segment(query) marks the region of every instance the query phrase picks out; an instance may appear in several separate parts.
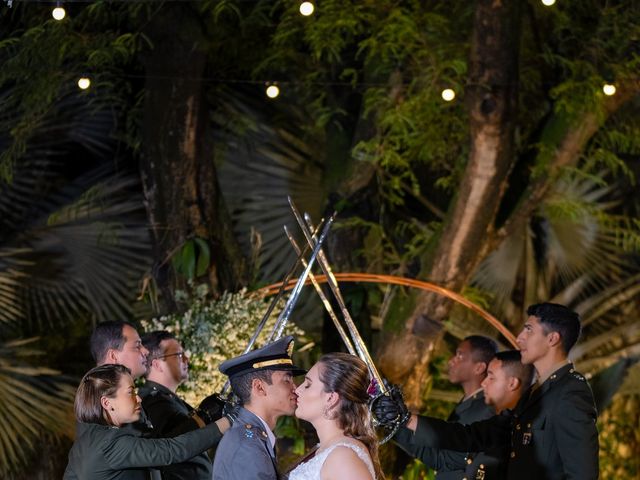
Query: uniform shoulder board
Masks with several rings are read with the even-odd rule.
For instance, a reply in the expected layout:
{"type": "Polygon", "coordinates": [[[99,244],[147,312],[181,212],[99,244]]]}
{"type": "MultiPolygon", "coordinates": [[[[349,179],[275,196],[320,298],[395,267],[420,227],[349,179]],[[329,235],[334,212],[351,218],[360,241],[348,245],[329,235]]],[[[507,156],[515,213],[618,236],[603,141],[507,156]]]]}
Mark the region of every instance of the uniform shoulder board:
{"type": "Polygon", "coordinates": [[[267,437],[266,432],[259,427],[248,423],[244,424],[244,431],[243,436],[246,438],[256,438],[267,437]]]}
{"type": "Polygon", "coordinates": [[[586,381],[586,378],[581,374],[573,369],[572,368],[569,372],[574,378],[580,381],[586,381]]]}

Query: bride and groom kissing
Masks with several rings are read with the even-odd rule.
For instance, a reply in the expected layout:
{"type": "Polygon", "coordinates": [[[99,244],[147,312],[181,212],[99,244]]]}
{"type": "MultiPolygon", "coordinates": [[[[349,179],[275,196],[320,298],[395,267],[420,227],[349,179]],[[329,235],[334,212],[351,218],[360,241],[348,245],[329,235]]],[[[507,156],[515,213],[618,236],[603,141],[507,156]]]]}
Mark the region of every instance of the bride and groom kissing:
{"type": "Polygon", "coordinates": [[[220,370],[229,377],[232,389],[241,405],[237,420],[219,443],[213,466],[213,480],[247,479],[274,480],[279,479],[275,454],[275,437],[273,430],[279,417],[286,415],[293,415],[312,424],[320,442],[312,458],[300,464],[289,473],[288,480],[325,480],[343,478],[370,480],[383,478],[377,454],[378,445],[367,405],[368,400],[369,372],[365,363],[353,355],[342,353],[326,354],[307,372],[294,365],[292,360],[293,338],[288,336],[261,348],[227,361],[220,365],[220,370]],[[304,380],[297,388],[292,377],[305,374],[304,380]]]}

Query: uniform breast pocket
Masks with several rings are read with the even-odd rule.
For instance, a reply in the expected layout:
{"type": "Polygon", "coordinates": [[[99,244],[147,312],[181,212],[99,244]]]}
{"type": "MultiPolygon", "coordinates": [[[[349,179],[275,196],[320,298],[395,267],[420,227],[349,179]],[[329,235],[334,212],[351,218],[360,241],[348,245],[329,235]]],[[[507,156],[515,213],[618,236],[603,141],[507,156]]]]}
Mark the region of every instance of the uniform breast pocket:
{"type": "Polygon", "coordinates": [[[529,425],[531,425],[529,430],[528,428],[529,438],[527,439],[523,437],[523,444],[532,447],[535,452],[535,456],[538,458],[544,457],[545,445],[548,441],[547,437],[548,433],[547,431],[549,427],[546,422],[546,418],[537,418],[529,425]]]}

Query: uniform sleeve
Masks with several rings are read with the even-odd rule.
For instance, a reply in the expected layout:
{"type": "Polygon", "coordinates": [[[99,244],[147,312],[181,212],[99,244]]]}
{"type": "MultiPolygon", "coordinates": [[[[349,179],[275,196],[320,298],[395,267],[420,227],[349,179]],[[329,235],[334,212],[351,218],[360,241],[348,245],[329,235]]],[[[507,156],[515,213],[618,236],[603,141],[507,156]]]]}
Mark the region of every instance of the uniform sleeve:
{"type": "Polygon", "coordinates": [[[222,435],[216,424],[212,422],[209,426],[169,439],[151,439],[128,435],[119,436],[114,438],[113,442],[106,446],[104,452],[105,458],[110,467],[117,469],[162,466],[182,462],[218,444],[222,435]]]}
{"type": "Polygon", "coordinates": [[[145,397],[142,403],[144,410],[151,421],[158,436],[171,438],[200,428],[196,421],[190,416],[177,409],[171,402],[159,395],[145,397]]]}
{"type": "Polygon", "coordinates": [[[418,424],[414,436],[413,443],[418,447],[424,447],[453,450],[460,452],[472,452],[481,451],[491,448],[498,448],[508,444],[510,440],[511,418],[505,415],[497,415],[489,419],[467,425],[448,422],[430,417],[418,416],[418,424]]]}
{"type": "Polygon", "coordinates": [[[564,473],[564,478],[568,480],[597,480],[599,471],[598,458],[598,434],[596,425],[597,415],[591,391],[586,380],[572,382],[563,393],[562,397],[557,404],[571,407],[556,410],[551,423],[553,430],[564,473]]]}
{"type": "Polygon", "coordinates": [[[434,448],[424,445],[417,445],[414,441],[414,436],[412,431],[406,428],[402,428],[398,433],[395,438],[396,443],[406,452],[413,457],[418,459],[431,468],[440,471],[464,470],[466,466],[465,455],[463,452],[459,452],[434,448]]]}

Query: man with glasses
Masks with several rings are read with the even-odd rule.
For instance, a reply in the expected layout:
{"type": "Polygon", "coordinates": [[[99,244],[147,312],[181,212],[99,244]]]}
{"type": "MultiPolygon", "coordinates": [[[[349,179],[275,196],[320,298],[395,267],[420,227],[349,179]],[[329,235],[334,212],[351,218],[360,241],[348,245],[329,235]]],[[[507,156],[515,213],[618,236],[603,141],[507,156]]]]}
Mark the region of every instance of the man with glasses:
{"type": "MultiPolygon", "coordinates": [[[[153,331],[142,338],[143,347],[149,352],[147,364],[146,382],[140,390],[143,408],[154,425],[155,435],[161,437],[173,437],[202,427],[219,417],[216,407],[221,411],[220,405],[213,396],[206,398],[196,410],[175,394],[179,385],[188,379],[188,357],[179,341],[168,331],[153,331]]],[[[185,462],[164,467],[161,471],[163,479],[211,479],[212,473],[211,461],[205,451],[185,462]]]]}

